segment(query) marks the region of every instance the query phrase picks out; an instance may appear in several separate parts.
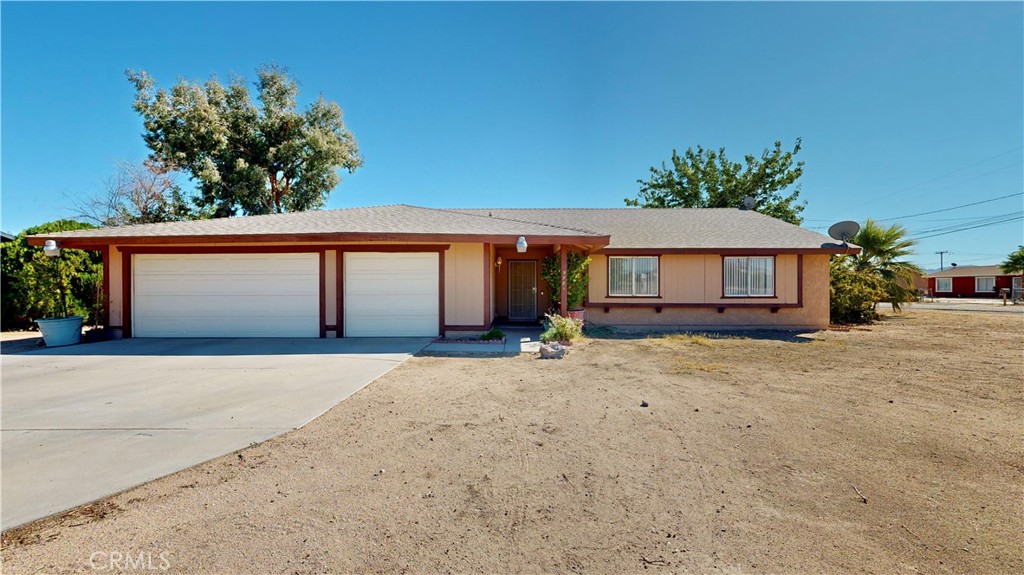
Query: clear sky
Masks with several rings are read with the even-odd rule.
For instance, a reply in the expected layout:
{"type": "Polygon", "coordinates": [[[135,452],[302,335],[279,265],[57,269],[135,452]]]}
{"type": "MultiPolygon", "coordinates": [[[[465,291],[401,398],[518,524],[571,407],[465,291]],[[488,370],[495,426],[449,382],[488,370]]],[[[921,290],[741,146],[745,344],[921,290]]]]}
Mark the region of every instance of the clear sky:
{"type": "Polygon", "coordinates": [[[949,250],[945,263],[994,264],[1024,240],[1021,220],[985,225],[1021,215],[1024,189],[1024,5],[1020,3],[765,3],[371,4],[2,3],[2,229],[10,232],[71,214],[72,198],[98,195],[118,160],[141,161],[147,154],[124,69],[144,69],[166,87],[181,77],[196,80],[240,74],[252,79],[260,63],[285,65],[302,84],[304,103],[321,93],[340,104],[365,156],[365,166],[334,190],[328,208],[403,203],[435,207],[621,207],[653,165],[690,146],[723,147],[737,160],[781,140],[786,146],[803,137],[805,226],[822,230],[839,219],[896,218],[921,239],[917,264],[937,268],[937,250],[949,250]],[[1011,196],[969,207],[913,216],[1003,196],[1011,196]],[[933,237],[929,235],[975,225],[983,227],[933,237]]]}

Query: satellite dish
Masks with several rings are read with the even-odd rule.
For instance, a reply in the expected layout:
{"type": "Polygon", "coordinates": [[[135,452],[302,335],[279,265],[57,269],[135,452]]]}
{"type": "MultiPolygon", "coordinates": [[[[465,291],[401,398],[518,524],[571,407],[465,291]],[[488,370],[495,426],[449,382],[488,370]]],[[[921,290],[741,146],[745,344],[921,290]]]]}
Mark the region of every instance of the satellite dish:
{"type": "Polygon", "coordinates": [[[829,236],[837,240],[841,241],[845,244],[859,232],[860,226],[856,221],[841,221],[831,226],[828,231],[829,236]]]}
{"type": "Polygon", "coordinates": [[[745,196],[743,199],[743,205],[745,209],[752,209],[756,206],[756,201],[754,197],[750,196],[745,196]]]}

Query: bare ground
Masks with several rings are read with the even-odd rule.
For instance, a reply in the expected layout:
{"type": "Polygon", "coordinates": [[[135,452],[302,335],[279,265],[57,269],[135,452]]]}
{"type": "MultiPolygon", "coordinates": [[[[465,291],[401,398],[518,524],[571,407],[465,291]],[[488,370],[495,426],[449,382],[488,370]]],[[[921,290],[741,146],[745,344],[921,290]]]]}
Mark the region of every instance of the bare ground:
{"type": "Polygon", "coordinates": [[[1017,314],[910,312],[866,329],[821,332],[805,338],[701,338],[587,339],[561,362],[533,358],[413,358],[301,430],[162,479],[99,503],[3,534],[4,573],[91,572],[90,556],[106,570],[109,552],[167,558],[168,573],[527,572],[1017,573],[1024,572],[1024,319],[1017,314]]]}

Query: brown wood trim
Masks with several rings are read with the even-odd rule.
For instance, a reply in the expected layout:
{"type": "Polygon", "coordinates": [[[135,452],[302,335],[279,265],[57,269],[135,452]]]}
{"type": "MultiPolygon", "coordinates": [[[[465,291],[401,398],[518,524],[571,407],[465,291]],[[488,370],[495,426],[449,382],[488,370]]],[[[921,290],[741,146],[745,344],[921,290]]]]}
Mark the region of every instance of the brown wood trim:
{"type": "Polygon", "coordinates": [[[661,273],[662,263],[662,254],[653,254],[633,253],[627,254],[606,254],[605,261],[606,259],[606,298],[655,299],[662,299],[662,280],[663,274],[661,273]],[[657,257],[658,263],[658,294],[653,296],[637,296],[633,295],[627,296],[612,295],[610,292],[610,261],[612,257],[651,257],[652,255],[657,257]]]}
{"type": "Polygon", "coordinates": [[[560,315],[564,317],[568,316],[567,293],[568,288],[567,281],[567,258],[568,250],[566,245],[559,245],[558,248],[560,252],[560,315]]]}
{"type": "Polygon", "coordinates": [[[344,265],[344,252],[339,249],[336,253],[336,324],[337,326],[336,337],[340,338],[344,337],[344,265]]]}
{"type": "MultiPolygon", "coordinates": [[[[520,234],[512,235],[488,234],[442,234],[422,233],[400,234],[365,233],[312,233],[308,234],[245,234],[211,235],[145,236],[110,236],[66,237],[41,235],[28,238],[29,244],[39,246],[49,239],[57,240],[61,247],[89,249],[85,247],[115,244],[145,245],[271,242],[292,242],[333,243],[353,241],[394,242],[427,242],[515,244],[520,234]]],[[[610,241],[610,235],[527,235],[528,241],[534,245],[567,243],[594,246],[606,246],[610,241]]]]}
{"type": "Polygon", "coordinates": [[[773,254],[755,254],[749,253],[741,254],[737,253],[721,257],[721,295],[720,299],[739,299],[746,298],[769,299],[778,299],[778,294],[777,283],[778,279],[777,266],[777,255],[773,254]],[[726,295],[725,276],[725,257],[765,257],[769,255],[773,258],[773,293],[770,295],[726,295]]]}
{"type": "Polygon", "coordinates": [[[122,253],[133,254],[230,254],[255,253],[314,253],[324,250],[325,246],[310,245],[306,246],[117,246],[122,253]]]}
{"type": "Polygon", "coordinates": [[[749,303],[745,302],[741,303],[669,303],[653,302],[649,303],[633,302],[588,302],[587,307],[601,308],[602,306],[606,311],[610,308],[766,308],[794,308],[801,307],[801,304],[793,303],[749,303]]]}
{"type": "Polygon", "coordinates": [[[122,313],[123,337],[128,338],[132,337],[133,320],[132,315],[132,264],[133,254],[122,252],[122,313]]]}
{"type": "Polygon", "coordinates": [[[483,320],[486,324],[491,321],[491,278],[493,266],[491,258],[491,243],[484,243],[483,248],[484,276],[483,280],[484,292],[483,320]]]}
{"type": "Polygon", "coordinates": [[[803,254],[797,254],[797,303],[801,308],[803,305],[803,254]]]}
{"type": "Polygon", "coordinates": [[[753,255],[826,254],[858,254],[861,248],[852,246],[846,247],[837,246],[835,247],[807,248],[604,248],[598,249],[593,253],[611,256],[649,255],[753,255]]]}
{"type": "Polygon", "coordinates": [[[109,326],[110,322],[110,311],[112,299],[110,293],[110,270],[111,246],[104,246],[101,250],[102,260],[102,289],[103,307],[101,313],[101,318],[104,326],[109,326]]]}
{"type": "Polygon", "coordinates": [[[326,338],[326,254],[325,250],[319,250],[319,338],[326,338]]]}
{"type": "Polygon", "coordinates": [[[335,331],[337,330],[337,326],[332,324],[328,324],[325,326],[327,331],[335,331]]]}
{"type": "Polygon", "coordinates": [[[345,252],[382,253],[416,253],[435,252],[440,253],[450,249],[450,244],[414,244],[400,245],[390,244],[368,245],[343,245],[327,246],[327,249],[334,249],[345,252]]]}
{"type": "Polygon", "coordinates": [[[445,255],[442,251],[438,253],[439,281],[439,319],[439,336],[444,336],[445,331],[445,255]]]}

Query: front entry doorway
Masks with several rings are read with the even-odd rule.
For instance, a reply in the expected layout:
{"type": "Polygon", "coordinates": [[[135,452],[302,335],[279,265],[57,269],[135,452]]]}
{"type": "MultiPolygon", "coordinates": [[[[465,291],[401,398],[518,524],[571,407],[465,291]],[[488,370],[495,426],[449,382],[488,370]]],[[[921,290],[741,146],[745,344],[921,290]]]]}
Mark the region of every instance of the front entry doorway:
{"type": "Polygon", "coordinates": [[[508,316],[510,320],[537,320],[537,262],[532,260],[512,260],[508,262],[509,280],[509,289],[508,316]]]}

